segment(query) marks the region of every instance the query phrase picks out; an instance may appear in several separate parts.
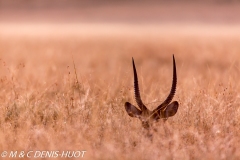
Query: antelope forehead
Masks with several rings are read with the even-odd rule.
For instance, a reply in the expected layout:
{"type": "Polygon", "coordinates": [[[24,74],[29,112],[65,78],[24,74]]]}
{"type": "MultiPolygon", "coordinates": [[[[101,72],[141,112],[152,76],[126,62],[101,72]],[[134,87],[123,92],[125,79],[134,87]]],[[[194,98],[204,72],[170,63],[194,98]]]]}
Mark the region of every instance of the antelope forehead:
{"type": "Polygon", "coordinates": [[[143,123],[147,123],[149,119],[147,117],[143,116],[139,117],[139,118],[142,122],[143,123]]]}
{"type": "Polygon", "coordinates": [[[160,116],[157,114],[150,114],[148,115],[143,116],[139,119],[143,122],[141,123],[149,123],[158,121],[159,118],[160,120],[160,116]]]}

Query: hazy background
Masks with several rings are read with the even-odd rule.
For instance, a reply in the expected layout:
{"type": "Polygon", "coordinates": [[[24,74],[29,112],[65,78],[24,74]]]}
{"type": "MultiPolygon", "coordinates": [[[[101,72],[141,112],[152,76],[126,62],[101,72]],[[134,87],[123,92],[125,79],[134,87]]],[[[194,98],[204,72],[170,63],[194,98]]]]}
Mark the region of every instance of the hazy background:
{"type": "Polygon", "coordinates": [[[132,1],[122,0],[124,1],[116,0],[91,1],[73,0],[68,1],[66,0],[36,0],[32,1],[28,0],[13,0],[9,1],[5,0],[0,0],[0,22],[44,22],[75,23],[97,22],[102,23],[163,23],[167,22],[194,23],[208,23],[235,24],[240,22],[240,3],[236,0],[218,0],[192,1],[188,0],[184,1],[151,1],[142,0],[138,1],[134,0],[132,1]]]}

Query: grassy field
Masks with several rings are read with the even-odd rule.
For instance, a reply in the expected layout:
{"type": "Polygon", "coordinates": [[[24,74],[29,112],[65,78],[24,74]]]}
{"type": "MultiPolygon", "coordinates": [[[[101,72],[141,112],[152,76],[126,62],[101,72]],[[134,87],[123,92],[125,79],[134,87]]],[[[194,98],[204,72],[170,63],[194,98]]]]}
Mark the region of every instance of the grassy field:
{"type": "Polygon", "coordinates": [[[87,151],[83,159],[185,159],[240,159],[240,107],[239,83],[240,75],[240,31],[238,26],[207,26],[170,25],[144,26],[140,27],[133,25],[90,25],[49,26],[45,25],[36,26],[30,25],[23,25],[14,30],[14,25],[0,25],[0,109],[0,152],[5,151],[63,151],[87,151]],[[133,56],[138,72],[140,89],[143,101],[152,110],[166,98],[171,86],[172,72],[172,53],[176,59],[178,78],[177,92],[175,98],[180,104],[178,112],[174,117],[168,119],[166,123],[160,122],[156,124],[158,131],[153,134],[153,143],[145,136],[140,121],[127,115],[124,108],[124,103],[128,101],[135,104],[133,88],[133,74],[131,60],[133,56]]]}

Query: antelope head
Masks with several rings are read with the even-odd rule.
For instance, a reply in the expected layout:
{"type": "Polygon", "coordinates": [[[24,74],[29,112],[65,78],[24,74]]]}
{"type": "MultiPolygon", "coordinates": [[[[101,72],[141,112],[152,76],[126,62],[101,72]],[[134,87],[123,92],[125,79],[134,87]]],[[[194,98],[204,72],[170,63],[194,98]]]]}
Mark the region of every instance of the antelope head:
{"type": "Polygon", "coordinates": [[[139,108],[141,109],[139,109],[130,103],[128,102],[125,103],[125,109],[129,116],[139,118],[141,121],[144,128],[148,129],[152,126],[153,122],[157,122],[158,120],[162,118],[162,119],[167,120],[167,118],[175,115],[178,109],[179,105],[177,101],[172,101],[174,102],[170,103],[172,100],[174,96],[176,90],[177,80],[177,76],[175,60],[174,55],[173,56],[173,73],[172,86],[170,92],[168,96],[163,103],[158,106],[157,108],[152,111],[149,110],[144,104],[141,99],[138,82],[138,78],[136,69],[133,58],[132,59],[134,78],[134,85],[135,99],[139,108]]]}

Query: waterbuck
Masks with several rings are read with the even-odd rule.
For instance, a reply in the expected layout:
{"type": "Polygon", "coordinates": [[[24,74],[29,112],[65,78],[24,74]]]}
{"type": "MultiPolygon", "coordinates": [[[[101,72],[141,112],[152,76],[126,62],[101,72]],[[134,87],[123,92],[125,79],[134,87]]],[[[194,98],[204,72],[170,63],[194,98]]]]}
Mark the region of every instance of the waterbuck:
{"type": "Polygon", "coordinates": [[[173,54],[173,73],[172,86],[169,94],[165,101],[152,111],[149,110],[143,103],[141,99],[138,82],[138,78],[136,69],[133,57],[132,59],[134,78],[134,83],[135,99],[140,109],[139,109],[130,103],[128,102],[125,103],[125,108],[129,116],[138,118],[142,121],[142,125],[145,129],[149,129],[153,124],[153,122],[157,122],[160,118],[162,118],[167,121],[167,118],[175,115],[178,109],[179,105],[177,101],[172,101],[174,102],[170,103],[172,100],[174,96],[176,90],[177,80],[177,74],[175,60],[174,55],[173,54]]]}

